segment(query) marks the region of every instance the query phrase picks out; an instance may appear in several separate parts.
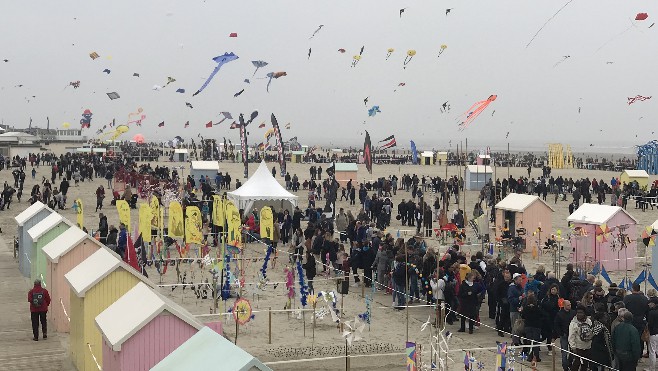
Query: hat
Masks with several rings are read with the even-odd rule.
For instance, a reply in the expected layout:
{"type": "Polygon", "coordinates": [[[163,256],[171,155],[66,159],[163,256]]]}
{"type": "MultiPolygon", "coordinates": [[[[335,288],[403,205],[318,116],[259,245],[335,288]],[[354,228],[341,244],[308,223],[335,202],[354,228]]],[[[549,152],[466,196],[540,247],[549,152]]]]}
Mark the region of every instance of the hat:
{"type": "Polygon", "coordinates": [[[658,305],[658,297],[652,297],[649,299],[649,303],[654,303],[652,304],[658,305]]]}
{"type": "Polygon", "coordinates": [[[518,278],[516,277],[521,277],[521,274],[517,273],[514,273],[512,277],[514,279],[518,278]]]}
{"type": "Polygon", "coordinates": [[[616,283],[611,283],[608,289],[610,291],[615,291],[619,289],[620,288],[618,288],[616,283]]]}

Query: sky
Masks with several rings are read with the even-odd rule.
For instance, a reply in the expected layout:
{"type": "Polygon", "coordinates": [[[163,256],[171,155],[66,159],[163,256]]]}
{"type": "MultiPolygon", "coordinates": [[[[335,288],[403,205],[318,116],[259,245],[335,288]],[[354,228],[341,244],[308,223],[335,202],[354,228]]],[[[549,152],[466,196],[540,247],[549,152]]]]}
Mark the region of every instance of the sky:
{"type": "Polygon", "coordinates": [[[185,140],[198,137],[238,140],[238,130],[229,130],[230,119],[207,130],[207,121],[219,122],[223,110],[234,116],[256,110],[261,114],[248,129],[250,143],[261,143],[266,129],[257,128],[263,121],[269,129],[271,112],[275,114],[282,127],[284,141],[295,135],[301,143],[361,148],[366,129],[375,143],[394,134],[400,148],[408,148],[410,139],[421,149],[448,149],[468,139],[469,148],[530,148],[541,149],[554,142],[602,151],[618,149],[627,151],[654,138],[658,97],[628,105],[627,97],[654,95],[658,74],[658,26],[648,28],[658,17],[658,2],[602,0],[528,1],[497,0],[447,1],[354,0],[324,1],[278,0],[224,1],[120,0],[104,3],[67,0],[20,2],[3,1],[0,12],[0,118],[4,123],[26,128],[31,117],[35,126],[45,127],[47,116],[53,129],[67,122],[77,128],[84,109],[93,111],[92,127],[84,133],[94,138],[96,130],[115,119],[118,124],[128,122],[128,115],[141,107],[146,117],[140,128],[133,124],[122,140],[141,133],[149,140],[166,140],[180,134],[185,140]],[[458,126],[471,105],[494,94],[498,97],[462,132],[458,126]],[[215,67],[212,57],[233,51],[240,59],[225,64],[203,92],[192,97],[215,67]],[[285,71],[288,75],[271,81],[268,94],[266,73],[285,71]],[[270,63],[254,75],[253,59],[270,63]],[[157,92],[153,85],[165,86],[169,75],[177,80],[157,92]],[[381,112],[370,118],[367,109],[379,105],[381,112]],[[407,50],[416,50],[416,55],[404,66],[407,50]],[[363,45],[364,52],[356,66],[351,64],[363,45]],[[639,12],[649,13],[645,21],[634,21],[639,12]],[[109,100],[107,92],[118,92],[120,99],[109,100]],[[448,102],[451,110],[441,113],[442,103],[448,102]],[[81,81],[78,89],[68,86],[70,81],[81,81]],[[92,61],[88,54],[97,52],[101,57],[92,61]],[[325,26],[311,39],[319,25],[325,26]],[[395,50],[387,60],[388,48],[395,50]],[[442,44],[448,47],[438,56],[442,44]],[[174,92],[183,87],[185,94],[174,92]]]}

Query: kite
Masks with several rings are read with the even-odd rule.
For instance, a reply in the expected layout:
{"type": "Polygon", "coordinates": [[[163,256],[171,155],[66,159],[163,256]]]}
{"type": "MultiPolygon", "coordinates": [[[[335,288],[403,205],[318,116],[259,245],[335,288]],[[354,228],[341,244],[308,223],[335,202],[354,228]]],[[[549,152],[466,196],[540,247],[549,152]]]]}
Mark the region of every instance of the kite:
{"type": "Polygon", "coordinates": [[[387,149],[392,147],[396,147],[396,140],[394,135],[392,135],[388,137],[378,142],[378,143],[382,143],[385,142],[385,143],[381,145],[380,149],[387,149]]]}
{"type": "MultiPolygon", "coordinates": [[[[595,53],[602,49],[604,47],[618,37],[622,35],[630,30],[634,27],[636,27],[636,24],[629,17],[630,26],[623,31],[616,35],[611,38],[595,51],[595,53]]],[[[649,14],[645,13],[638,13],[635,18],[634,20],[637,21],[643,21],[647,19],[649,14]]],[[[652,23],[652,25],[648,27],[650,28],[654,25],[652,23]]]]}
{"type": "MultiPolygon", "coordinates": [[[[655,24],[655,22],[651,24],[648,28],[652,28],[655,24]]],[[[5,60],[6,63],[8,60],[5,60]]]]}
{"type": "Polygon", "coordinates": [[[362,46],[360,50],[359,56],[361,56],[363,54],[365,46],[362,46]]]}
{"type": "Polygon", "coordinates": [[[288,122],[285,126],[286,129],[290,129],[291,128],[291,124],[289,123],[288,122]]]}
{"type": "Polygon", "coordinates": [[[636,102],[637,101],[644,101],[652,98],[652,96],[647,96],[649,97],[638,95],[634,97],[628,97],[628,105],[630,105],[636,102]]]}
{"type": "Polygon", "coordinates": [[[368,101],[369,97],[367,97],[362,101],[364,101],[364,105],[367,106],[368,101]]]}
{"type": "Polygon", "coordinates": [[[365,137],[363,153],[364,165],[365,163],[366,168],[371,175],[372,173],[372,165],[373,161],[372,156],[372,146],[370,137],[368,132],[366,130],[365,133],[365,137]]]}
{"type": "Polygon", "coordinates": [[[243,82],[250,84],[250,80],[248,79],[244,79],[243,82]]]}
{"type": "Polygon", "coordinates": [[[218,125],[222,123],[224,121],[228,119],[230,120],[233,119],[232,115],[228,112],[221,112],[220,114],[224,116],[224,118],[220,120],[217,124],[218,125]]]}
{"type": "Polygon", "coordinates": [[[394,51],[394,48],[388,48],[387,51],[386,60],[388,60],[391,55],[394,51]]]}
{"type": "Polygon", "coordinates": [[[368,114],[370,117],[374,117],[377,113],[381,113],[381,111],[378,105],[376,105],[374,106],[368,110],[368,114]]]}
{"type": "Polygon", "coordinates": [[[90,128],[91,121],[93,114],[89,109],[85,109],[82,115],[82,119],[80,119],[81,128],[83,129],[86,128],[90,128]]]}
{"type": "Polygon", "coordinates": [[[176,93],[185,93],[185,89],[181,88],[180,88],[176,90],[176,93]]]}
{"type": "Polygon", "coordinates": [[[190,108],[193,109],[193,106],[190,104],[192,103],[186,102],[185,105],[190,108]]]}
{"type": "Polygon", "coordinates": [[[235,38],[239,35],[237,33],[233,32],[234,33],[230,33],[229,36],[231,38],[235,38]]]}
{"type": "Polygon", "coordinates": [[[308,58],[306,59],[310,59],[311,54],[312,52],[312,48],[309,48],[308,53],[308,58]]]}
{"type": "Polygon", "coordinates": [[[495,101],[498,95],[491,95],[488,99],[474,103],[465,113],[460,116],[460,118],[465,117],[459,125],[460,131],[462,131],[472,122],[478,117],[480,113],[486,109],[491,102],[495,101]]]}
{"type": "Polygon", "coordinates": [[[341,53],[345,53],[347,51],[345,49],[341,48],[337,50],[341,53]]]}
{"type": "Polygon", "coordinates": [[[101,72],[108,74],[112,73],[111,72],[111,70],[107,69],[105,69],[101,72]]]}
{"type": "Polygon", "coordinates": [[[407,56],[405,57],[404,64],[405,67],[403,68],[406,68],[406,65],[411,62],[412,58],[416,55],[416,51],[414,50],[408,50],[407,52],[407,56]]]}
{"type": "MultiPolygon", "coordinates": [[[[403,87],[407,84],[403,82],[402,82],[398,84],[398,87],[403,87]]],[[[394,89],[394,92],[398,91],[396,90],[398,89],[394,89]]]]}
{"type": "Polygon", "coordinates": [[[360,55],[354,55],[353,58],[352,67],[355,67],[358,63],[360,61],[361,57],[360,55]]]}
{"type": "Polygon", "coordinates": [[[171,83],[175,82],[176,80],[175,78],[171,77],[167,77],[167,83],[164,85],[167,86],[171,83]]]}
{"type": "Polygon", "coordinates": [[[7,59],[3,59],[3,60],[5,63],[10,61],[7,59]]]}
{"type": "Polygon", "coordinates": [[[62,122],[62,127],[66,129],[70,127],[70,123],[66,122],[64,122],[63,124],[62,122]]]}
{"type": "Polygon", "coordinates": [[[279,77],[287,76],[287,73],[285,72],[271,72],[266,75],[266,77],[270,79],[269,80],[267,86],[267,92],[269,92],[269,87],[273,78],[276,79],[281,78],[279,77]]]}
{"type": "Polygon", "coordinates": [[[133,77],[140,77],[140,74],[138,73],[133,73],[133,77]]]}
{"type": "Polygon", "coordinates": [[[143,111],[143,108],[139,107],[138,107],[136,112],[130,113],[129,112],[128,119],[129,120],[134,116],[138,116],[142,115],[143,111]]]}
{"type": "Polygon", "coordinates": [[[204,83],[192,96],[195,96],[204,90],[223,65],[227,63],[235,60],[239,58],[238,56],[231,52],[232,53],[226,53],[220,56],[213,58],[213,61],[217,63],[217,66],[215,67],[210,75],[204,83]]]}
{"type": "Polygon", "coordinates": [[[74,81],[70,82],[67,86],[67,87],[69,86],[73,86],[74,90],[75,89],[79,88],[80,84],[80,81],[74,81]]]}
{"type": "Polygon", "coordinates": [[[446,17],[454,8],[448,8],[450,9],[446,9],[445,13],[446,17]]]}
{"type": "Polygon", "coordinates": [[[319,26],[314,32],[311,37],[308,38],[311,39],[322,29],[323,26],[324,28],[324,25],[323,25],[319,25],[319,26]]]}
{"type": "Polygon", "coordinates": [[[403,8],[399,10],[399,15],[401,19],[402,15],[407,8],[403,8]]]}
{"type": "Polygon", "coordinates": [[[638,13],[635,18],[635,20],[640,21],[646,20],[648,18],[648,14],[646,13],[638,13]]]}
{"type": "Polygon", "coordinates": [[[256,61],[252,61],[252,63],[256,69],[254,72],[255,73],[251,76],[254,76],[258,70],[260,68],[264,67],[268,65],[268,62],[262,61],[263,60],[258,60],[256,61]]]}
{"type": "Polygon", "coordinates": [[[234,98],[235,98],[241,95],[245,90],[246,89],[243,89],[238,92],[234,94],[234,98]]]}
{"type": "Polygon", "coordinates": [[[564,8],[570,4],[573,0],[569,0],[560,8],[545,22],[533,36],[526,46],[527,49],[529,46],[548,23],[556,17],[564,8]]]}
{"type": "Polygon", "coordinates": [[[563,62],[567,59],[570,58],[570,55],[567,55],[563,56],[563,59],[559,61],[553,66],[554,68],[563,62]]]}
{"type": "Polygon", "coordinates": [[[133,137],[132,141],[137,142],[135,143],[141,144],[145,142],[145,139],[143,135],[141,134],[137,134],[133,137]]]}
{"type": "Polygon", "coordinates": [[[120,98],[119,94],[115,92],[109,92],[111,93],[106,93],[108,97],[112,100],[120,98]]]}
{"type": "Polygon", "coordinates": [[[442,55],[443,53],[447,48],[447,45],[446,44],[442,44],[440,47],[440,49],[439,53],[437,57],[440,57],[441,53],[442,55]]]}
{"type": "Polygon", "coordinates": [[[94,60],[100,57],[100,55],[98,53],[94,52],[90,53],[89,55],[92,60],[94,60]]]}
{"type": "Polygon", "coordinates": [[[159,91],[162,89],[162,86],[156,85],[155,84],[152,88],[152,90],[159,91]]]}

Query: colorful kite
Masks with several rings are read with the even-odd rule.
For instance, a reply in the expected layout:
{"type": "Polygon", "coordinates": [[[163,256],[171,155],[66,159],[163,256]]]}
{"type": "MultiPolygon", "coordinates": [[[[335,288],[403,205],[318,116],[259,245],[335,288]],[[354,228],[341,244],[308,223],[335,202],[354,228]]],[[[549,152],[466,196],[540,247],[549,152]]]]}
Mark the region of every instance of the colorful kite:
{"type": "Polygon", "coordinates": [[[378,105],[376,105],[374,106],[368,110],[368,114],[370,117],[374,117],[377,113],[381,113],[381,111],[378,105]]]}
{"type": "Polygon", "coordinates": [[[266,77],[269,78],[266,90],[269,92],[269,87],[273,78],[276,79],[281,78],[279,77],[287,76],[287,73],[285,72],[271,72],[267,74],[266,77]]]}
{"type": "Polygon", "coordinates": [[[628,97],[628,105],[630,105],[636,102],[637,101],[643,101],[648,100],[652,98],[652,96],[644,96],[638,95],[634,97],[628,97]]]}
{"type": "Polygon", "coordinates": [[[369,133],[365,130],[365,137],[363,155],[364,163],[369,173],[372,174],[372,165],[373,161],[372,156],[372,146],[370,137],[369,133]]]}
{"type": "Polygon", "coordinates": [[[648,18],[648,14],[646,13],[638,13],[635,18],[635,20],[640,21],[646,20],[648,18]]]}
{"type": "Polygon", "coordinates": [[[90,128],[91,121],[93,114],[89,109],[85,109],[82,115],[82,119],[80,121],[81,127],[82,129],[86,128],[90,128]]]}
{"type": "Polygon", "coordinates": [[[353,58],[352,67],[355,67],[358,63],[360,61],[361,57],[360,55],[354,55],[353,58]]]}
{"type": "Polygon", "coordinates": [[[385,143],[381,145],[380,149],[385,149],[393,147],[396,147],[396,140],[394,135],[392,135],[378,142],[379,143],[385,143]]]}
{"type": "Polygon", "coordinates": [[[89,55],[92,60],[94,60],[100,57],[100,55],[98,53],[94,52],[90,53],[89,55]]]}
{"type": "Polygon", "coordinates": [[[465,113],[460,116],[460,118],[464,118],[462,122],[459,125],[460,131],[462,131],[473,121],[479,116],[479,114],[487,108],[489,104],[496,100],[497,95],[491,95],[488,99],[474,103],[465,113]]]}
{"type": "MultiPolygon", "coordinates": [[[[239,58],[238,56],[231,52],[232,53],[226,53],[220,56],[213,58],[217,65],[204,83],[192,96],[195,96],[205,89],[210,82],[224,64],[235,60],[239,58]]],[[[237,38],[237,33],[236,36],[237,38]]]]}
{"type": "Polygon", "coordinates": [[[251,76],[254,76],[258,70],[260,68],[264,67],[268,65],[268,62],[267,62],[260,60],[255,60],[257,61],[252,61],[252,63],[256,69],[254,72],[255,73],[251,76]]]}

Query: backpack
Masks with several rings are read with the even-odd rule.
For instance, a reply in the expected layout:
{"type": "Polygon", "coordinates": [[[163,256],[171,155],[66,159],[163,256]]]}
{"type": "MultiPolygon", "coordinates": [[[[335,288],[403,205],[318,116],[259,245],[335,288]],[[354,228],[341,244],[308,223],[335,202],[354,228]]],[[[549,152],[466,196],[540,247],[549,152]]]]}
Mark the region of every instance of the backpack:
{"type": "Polygon", "coordinates": [[[44,301],[44,293],[42,292],[33,292],[32,295],[32,305],[36,307],[40,307],[43,305],[44,301]]]}
{"type": "Polygon", "coordinates": [[[587,342],[592,340],[594,336],[593,330],[591,325],[590,325],[586,322],[579,322],[578,327],[578,335],[581,341],[583,341],[587,342]]]}

